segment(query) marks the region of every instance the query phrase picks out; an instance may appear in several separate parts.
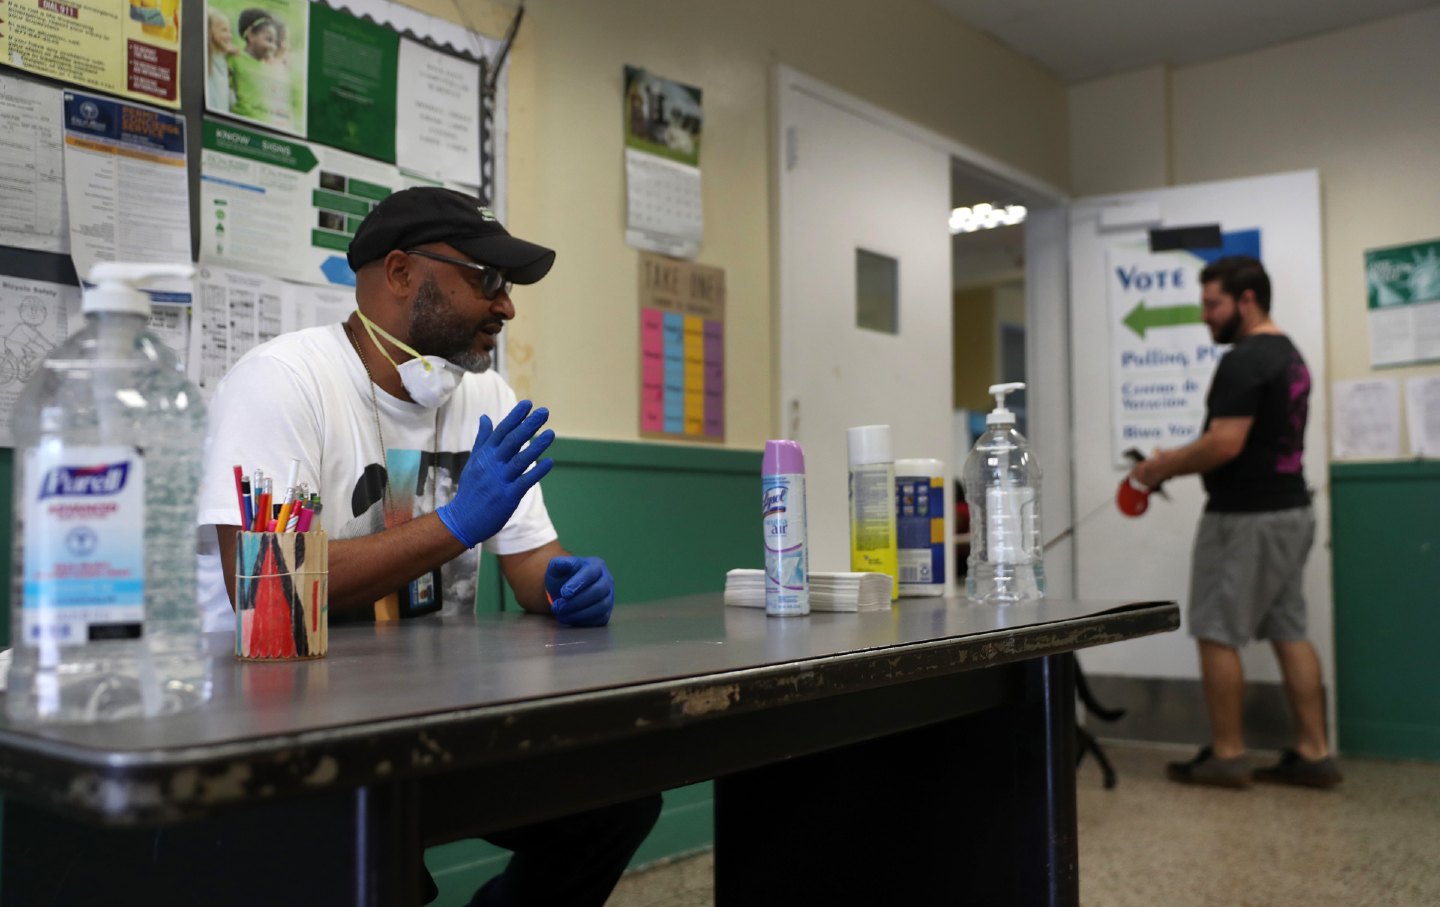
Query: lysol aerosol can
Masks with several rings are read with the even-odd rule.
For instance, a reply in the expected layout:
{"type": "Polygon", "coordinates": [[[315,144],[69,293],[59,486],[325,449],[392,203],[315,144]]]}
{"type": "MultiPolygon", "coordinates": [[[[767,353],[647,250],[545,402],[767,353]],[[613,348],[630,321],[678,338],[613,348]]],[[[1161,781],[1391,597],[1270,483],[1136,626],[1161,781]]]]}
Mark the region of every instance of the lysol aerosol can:
{"type": "Polygon", "coordinates": [[[803,450],[797,442],[786,440],[768,440],[766,444],[762,461],[762,519],[765,549],[766,614],[773,616],[802,616],[809,614],[808,563],[806,547],[806,506],[803,450]]]}

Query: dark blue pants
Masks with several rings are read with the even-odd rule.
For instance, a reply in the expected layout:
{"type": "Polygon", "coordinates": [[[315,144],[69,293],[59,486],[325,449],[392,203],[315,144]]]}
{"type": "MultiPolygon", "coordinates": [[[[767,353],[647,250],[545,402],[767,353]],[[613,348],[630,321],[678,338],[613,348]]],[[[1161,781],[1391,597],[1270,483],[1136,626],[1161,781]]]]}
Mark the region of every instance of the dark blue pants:
{"type": "MultiPolygon", "coordinates": [[[[662,801],[659,794],[482,836],[487,841],[514,852],[505,870],[480,888],[469,903],[475,907],[602,907],[628,864],[658,818],[662,801]]],[[[439,894],[427,872],[424,878],[427,888],[427,902],[439,894]]]]}

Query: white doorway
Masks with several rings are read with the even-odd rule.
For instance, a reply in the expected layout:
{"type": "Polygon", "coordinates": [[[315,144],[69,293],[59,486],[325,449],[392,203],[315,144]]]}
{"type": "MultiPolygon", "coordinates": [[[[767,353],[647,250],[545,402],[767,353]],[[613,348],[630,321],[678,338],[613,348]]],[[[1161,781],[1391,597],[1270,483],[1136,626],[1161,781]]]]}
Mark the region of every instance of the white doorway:
{"type": "MultiPolygon", "coordinates": [[[[800,441],[806,452],[811,570],[849,569],[846,428],[877,423],[891,424],[895,457],[938,457],[951,474],[966,451],[954,449],[951,335],[953,307],[952,240],[947,226],[952,206],[952,168],[956,161],[1029,189],[1055,202],[1062,193],[968,148],[786,68],[776,68],[779,198],[778,435],[800,441]]],[[[947,546],[946,581],[954,581],[953,546],[947,546]]],[[[954,536],[951,515],[947,513],[947,537],[954,536]]]]}

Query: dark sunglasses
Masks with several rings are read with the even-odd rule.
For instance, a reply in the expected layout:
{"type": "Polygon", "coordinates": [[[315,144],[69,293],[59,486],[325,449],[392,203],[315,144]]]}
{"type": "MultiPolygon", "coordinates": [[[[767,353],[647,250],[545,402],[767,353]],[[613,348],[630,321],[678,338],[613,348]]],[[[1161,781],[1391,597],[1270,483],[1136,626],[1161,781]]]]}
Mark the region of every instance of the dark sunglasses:
{"type": "Polygon", "coordinates": [[[483,298],[488,301],[494,301],[502,292],[509,296],[513,283],[506,279],[504,271],[492,267],[420,249],[404,250],[405,254],[424,257],[458,266],[476,272],[479,276],[478,288],[483,298]]]}

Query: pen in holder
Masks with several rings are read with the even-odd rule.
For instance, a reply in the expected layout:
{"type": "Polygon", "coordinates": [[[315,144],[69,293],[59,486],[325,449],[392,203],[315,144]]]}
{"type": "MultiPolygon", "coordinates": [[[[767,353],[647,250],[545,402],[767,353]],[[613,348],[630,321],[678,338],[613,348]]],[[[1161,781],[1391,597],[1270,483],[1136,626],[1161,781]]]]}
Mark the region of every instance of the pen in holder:
{"type": "Polygon", "coordinates": [[[236,655],[244,660],[286,660],[324,657],[328,647],[328,546],[325,531],[297,532],[242,532],[238,534],[236,569],[236,655]]]}

